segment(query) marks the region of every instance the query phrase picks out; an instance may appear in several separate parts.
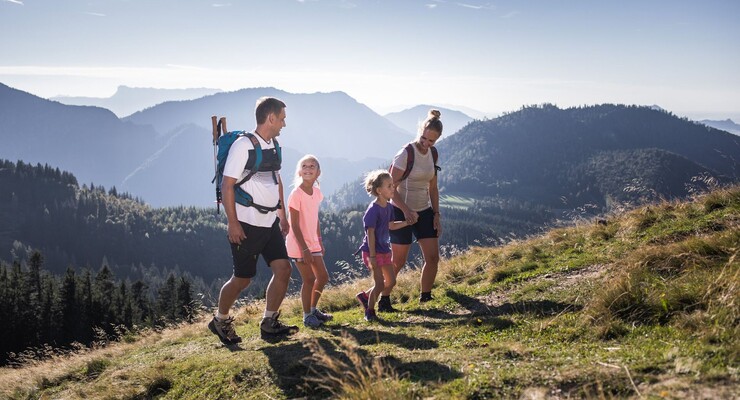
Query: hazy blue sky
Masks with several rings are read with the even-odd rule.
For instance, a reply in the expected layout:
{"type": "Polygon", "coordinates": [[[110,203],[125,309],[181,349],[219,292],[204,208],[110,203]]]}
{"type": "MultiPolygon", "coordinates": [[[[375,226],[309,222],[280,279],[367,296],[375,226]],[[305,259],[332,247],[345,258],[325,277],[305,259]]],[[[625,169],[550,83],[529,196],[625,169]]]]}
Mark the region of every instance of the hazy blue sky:
{"type": "Polygon", "coordinates": [[[740,0],[654,1],[545,0],[539,1],[458,1],[264,0],[256,1],[220,0],[0,0],[0,82],[45,97],[57,95],[111,96],[118,85],[167,88],[206,87],[233,90],[249,87],[270,86],[292,92],[342,91],[382,113],[403,105],[430,104],[460,105],[491,113],[515,110],[525,105],[549,102],[564,107],[596,103],[657,104],[677,114],[695,119],[740,116],[740,0]]]}

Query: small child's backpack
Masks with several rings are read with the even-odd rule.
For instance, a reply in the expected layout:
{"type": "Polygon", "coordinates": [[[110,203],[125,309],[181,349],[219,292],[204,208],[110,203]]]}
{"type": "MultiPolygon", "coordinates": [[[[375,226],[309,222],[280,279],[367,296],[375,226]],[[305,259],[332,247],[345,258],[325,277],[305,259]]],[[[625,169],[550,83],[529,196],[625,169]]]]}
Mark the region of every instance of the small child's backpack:
{"type": "MultiPolygon", "coordinates": [[[[241,185],[253,177],[259,170],[262,163],[263,155],[261,146],[258,139],[251,133],[243,131],[234,131],[228,132],[226,126],[226,118],[222,117],[216,122],[217,117],[212,115],[213,132],[214,160],[215,175],[211,183],[216,183],[216,194],[217,214],[219,211],[219,207],[222,202],[222,198],[221,187],[223,179],[223,173],[230,148],[237,139],[243,136],[247,137],[252,143],[255,151],[255,158],[250,157],[244,169],[249,171],[244,178],[235,183],[235,202],[247,207],[253,207],[264,214],[281,208],[280,201],[275,207],[270,207],[254,203],[252,196],[248,193],[241,189],[241,185]]],[[[277,140],[273,138],[276,152],[279,160],[282,160],[281,149],[277,140]]]]}
{"type": "MultiPolygon", "coordinates": [[[[399,182],[403,181],[407,179],[413,167],[415,159],[415,152],[413,148],[414,144],[409,142],[405,148],[407,155],[406,169],[403,172],[402,176],[399,181],[399,182]]],[[[442,168],[437,165],[438,159],[438,151],[433,145],[430,149],[432,153],[433,160],[435,171],[435,177],[442,168]]],[[[392,172],[393,165],[391,165],[388,172],[392,172]]]]}

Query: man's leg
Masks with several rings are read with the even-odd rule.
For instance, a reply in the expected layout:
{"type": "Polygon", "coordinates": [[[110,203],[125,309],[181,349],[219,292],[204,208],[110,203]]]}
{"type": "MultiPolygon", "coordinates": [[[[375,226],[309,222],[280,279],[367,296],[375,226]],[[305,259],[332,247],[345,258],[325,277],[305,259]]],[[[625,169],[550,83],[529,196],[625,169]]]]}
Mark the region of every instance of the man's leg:
{"type": "Polygon", "coordinates": [[[273,275],[266,289],[266,311],[271,312],[275,312],[279,310],[281,304],[284,299],[288,289],[291,272],[291,266],[288,259],[279,259],[271,262],[270,266],[273,275]]]}
{"type": "Polygon", "coordinates": [[[218,304],[218,314],[228,316],[231,308],[238,298],[241,292],[249,286],[251,279],[249,278],[240,278],[233,276],[222,286],[219,297],[218,304]]]}
{"type": "Polygon", "coordinates": [[[278,259],[274,260],[269,264],[273,274],[266,291],[266,307],[264,317],[260,326],[262,335],[282,335],[295,333],[299,330],[297,326],[289,325],[284,324],[278,320],[280,314],[278,310],[285,297],[288,287],[291,270],[291,266],[287,258],[285,259],[278,259]]]}
{"type": "Polygon", "coordinates": [[[228,315],[231,308],[240,294],[242,290],[248,286],[251,280],[250,278],[240,278],[233,276],[222,286],[219,297],[218,304],[218,311],[216,316],[209,322],[208,326],[209,330],[219,337],[222,343],[226,345],[233,345],[241,342],[243,340],[236,333],[233,325],[234,319],[228,315]]]}

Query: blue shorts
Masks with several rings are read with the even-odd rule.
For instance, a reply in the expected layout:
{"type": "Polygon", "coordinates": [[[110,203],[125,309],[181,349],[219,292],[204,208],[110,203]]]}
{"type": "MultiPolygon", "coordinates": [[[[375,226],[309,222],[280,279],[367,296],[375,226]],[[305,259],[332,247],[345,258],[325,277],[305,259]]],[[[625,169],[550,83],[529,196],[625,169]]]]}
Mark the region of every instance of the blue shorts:
{"type": "MultiPolygon", "coordinates": [[[[392,244],[409,245],[412,243],[412,234],[417,240],[429,238],[437,238],[438,236],[436,229],[434,229],[434,213],[431,207],[422,211],[418,212],[418,219],[415,224],[399,229],[390,231],[390,240],[392,244]]],[[[405,216],[400,208],[394,206],[394,221],[401,221],[405,220],[405,216]]]]}
{"type": "Polygon", "coordinates": [[[268,266],[272,261],[280,259],[288,259],[285,243],[279,224],[279,219],[277,219],[271,227],[259,227],[247,224],[240,221],[241,226],[244,231],[246,237],[239,245],[230,243],[231,247],[233,262],[234,276],[240,278],[253,278],[256,274],[256,268],[258,257],[261,254],[268,266]]]}

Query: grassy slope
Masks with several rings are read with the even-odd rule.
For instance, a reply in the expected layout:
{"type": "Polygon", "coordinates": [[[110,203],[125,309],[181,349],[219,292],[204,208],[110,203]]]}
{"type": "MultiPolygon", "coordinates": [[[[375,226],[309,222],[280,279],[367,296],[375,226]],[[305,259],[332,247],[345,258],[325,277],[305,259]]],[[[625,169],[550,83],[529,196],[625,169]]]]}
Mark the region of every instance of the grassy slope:
{"type": "MultiPolygon", "coordinates": [[[[400,313],[386,314],[383,323],[364,323],[353,296],[369,279],[326,290],[322,305],[333,312],[336,319],[320,330],[304,329],[289,340],[273,343],[258,339],[258,319],[262,304],[250,304],[237,310],[237,332],[245,338],[240,346],[226,349],[206,330],[205,321],[138,336],[105,347],[44,362],[33,362],[21,369],[0,369],[0,396],[11,398],[290,398],[296,397],[393,398],[641,398],[732,398],[738,395],[740,318],[738,245],[740,237],[740,187],[712,192],[690,203],[667,203],[646,207],[608,219],[606,224],[585,222],[502,247],[473,249],[442,262],[433,302],[420,305],[416,300],[418,269],[403,274],[393,295],[400,313]]],[[[300,303],[293,297],[283,304],[285,320],[299,324],[300,303]]]]}

